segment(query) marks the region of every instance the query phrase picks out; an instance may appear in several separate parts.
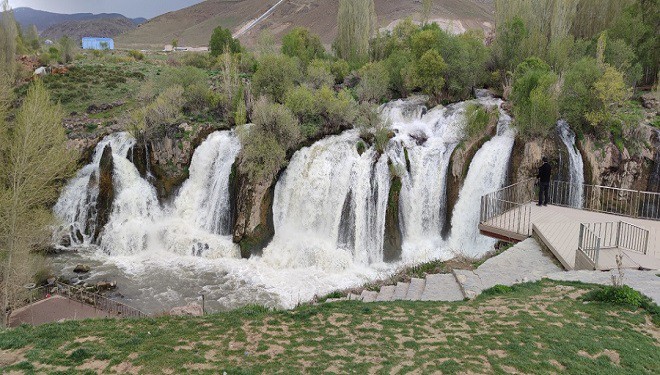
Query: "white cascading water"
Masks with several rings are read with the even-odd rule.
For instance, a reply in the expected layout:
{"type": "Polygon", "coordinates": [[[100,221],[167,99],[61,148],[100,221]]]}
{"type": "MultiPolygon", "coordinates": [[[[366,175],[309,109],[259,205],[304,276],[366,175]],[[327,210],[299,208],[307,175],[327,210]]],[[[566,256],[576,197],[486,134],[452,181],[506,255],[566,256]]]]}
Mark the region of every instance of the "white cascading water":
{"type": "MultiPolygon", "coordinates": [[[[80,170],[75,177],[67,184],[54,207],[54,212],[57,218],[66,226],[64,230],[70,238],[70,243],[77,246],[90,245],[95,230],[96,216],[96,203],[99,192],[98,188],[99,166],[105,146],[111,145],[114,160],[125,159],[128,153],[136,141],[127,133],[121,132],[110,135],[97,144],[91,162],[80,170]]],[[[61,237],[62,231],[57,232],[61,237]]]]}
{"type": "MultiPolygon", "coordinates": [[[[505,183],[510,159],[515,139],[515,131],[510,127],[511,117],[500,109],[500,115],[497,127],[497,135],[483,145],[475,155],[471,163],[452,216],[451,249],[458,254],[472,258],[480,257],[493,248],[496,240],[479,234],[479,224],[481,197],[502,187],[505,183]]],[[[486,99],[498,107],[502,104],[500,100],[486,99]]]]}
{"type": "Polygon", "coordinates": [[[389,188],[389,173],[386,156],[381,156],[372,148],[359,155],[356,145],[360,142],[357,132],[351,131],[338,136],[329,137],[297,152],[276,185],[273,209],[275,236],[271,244],[265,249],[263,257],[266,262],[282,268],[300,268],[316,266],[326,270],[344,270],[354,263],[364,265],[381,262],[385,221],[384,220],[389,188]],[[342,226],[342,217],[351,223],[342,226]]]}
{"type": "MultiPolygon", "coordinates": [[[[113,152],[114,169],[113,182],[115,193],[111,215],[101,235],[100,247],[105,253],[115,256],[125,256],[149,251],[154,252],[165,251],[176,254],[210,257],[239,257],[238,249],[229,236],[231,223],[229,188],[229,178],[232,166],[240,150],[240,143],[233,132],[215,132],[196,151],[191,161],[190,177],[182,187],[173,205],[163,208],[159,204],[155,188],[145,179],[141,177],[136,167],[127,157],[127,151],[135,144],[127,133],[108,136],[98,145],[96,154],[101,154],[105,143],[118,143],[117,152],[113,152]]],[[[77,178],[68,185],[55,208],[57,216],[74,228],[84,227],[87,218],[95,207],[83,197],[93,195],[94,191],[87,192],[88,184],[77,180],[92,174],[87,170],[98,169],[99,156],[95,156],[95,162],[83,169],[77,178]],[[70,203],[77,195],[79,202],[70,203]]]]}
{"type": "Polygon", "coordinates": [[[445,249],[445,242],[441,235],[446,218],[446,179],[451,156],[462,137],[461,133],[464,125],[464,110],[467,103],[460,103],[447,107],[440,107],[427,112],[414,101],[395,101],[383,107],[383,115],[390,123],[396,135],[390,143],[388,153],[402,182],[399,207],[403,237],[402,258],[405,263],[448,257],[447,253],[440,251],[445,249]]]}
{"type": "Polygon", "coordinates": [[[569,181],[570,185],[569,202],[567,202],[571,207],[578,208],[582,208],[583,204],[584,165],[582,157],[576,145],[576,135],[570,128],[569,124],[566,121],[560,120],[557,125],[557,129],[560,137],[567,149],[569,157],[569,181]]]}

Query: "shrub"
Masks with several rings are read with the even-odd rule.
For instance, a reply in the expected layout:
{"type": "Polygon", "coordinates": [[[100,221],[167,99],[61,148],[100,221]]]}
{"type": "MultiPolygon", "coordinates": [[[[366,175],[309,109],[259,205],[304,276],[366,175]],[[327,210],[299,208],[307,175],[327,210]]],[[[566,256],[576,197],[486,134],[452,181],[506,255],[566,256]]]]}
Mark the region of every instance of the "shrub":
{"type": "Polygon", "coordinates": [[[262,97],[254,105],[252,116],[252,121],[260,132],[273,136],[276,141],[280,144],[285,151],[296,145],[300,138],[300,130],[299,123],[292,112],[286,107],[280,104],[271,103],[266,99],[262,97]]]}
{"type": "Polygon", "coordinates": [[[206,72],[200,69],[188,66],[177,68],[164,68],[160,75],[156,76],[152,83],[144,85],[139,95],[144,100],[148,100],[155,97],[169,88],[173,86],[180,86],[183,90],[183,97],[184,101],[183,106],[191,110],[202,110],[209,102],[211,92],[208,85],[208,78],[206,72]]]}
{"type": "Polygon", "coordinates": [[[511,286],[499,285],[499,284],[490,288],[483,290],[482,294],[486,296],[502,295],[507,294],[513,292],[513,288],[511,286]]]}
{"type": "Polygon", "coordinates": [[[360,101],[373,102],[379,102],[387,96],[390,78],[384,63],[380,62],[369,63],[359,70],[360,82],[357,88],[357,94],[360,101]]]}
{"type": "Polygon", "coordinates": [[[211,56],[216,57],[223,53],[227,51],[227,50],[232,53],[237,53],[241,51],[241,46],[238,40],[233,38],[231,31],[229,29],[225,29],[221,27],[216,27],[213,32],[209,44],[209,48],[211,56]]]}
{"type": "Polygon", "coordinates": [[[321,58],[325,55],[325,50],[318,35],[311,33],[308,28],[300,27],[296,27],[283,37],[282,42],[282,53],[291,57],[296,57],[300,59],[305,66],[314,59],[321,58]]]}
{"type": "Polygon", "coordinates": [[[314,89],[318,89],[325,86],[332,86],[335,82],[335,78],[329,68],[329,64],[322,60],[315,60],[308,66],[307,73],[307,77],[306,81],[309,86],[314,89]]]}
{"type": "Polygon", "coordinates": [[[583,298],[587,301],[594,301],[626,306],[634,308],[641,308],[645,297],[639,292],[626,285],[621,286],[607,286],[593,290],[586,294],[583,298]]]}
{"type": "Polygon", "coordinates": [[[417,62],[414,75],[414,79],[415,85],[421,89],[425,93],[437,97],[439,96],[444,86],[445,82],[443,75],[447,67],[447,65],[442,57],[436,50],[427,50],[417,62]]]}
{"type": "Polygon", "coordinates": [[[557,75],[553,73],[545,62],[537,58],[529,58],[519,65],[514,73],[514,81],[512,93],[513,110],[518,128],[524,136],[546,136],[555,128],[559,115],[558,94],[556,89],[557,75]]]}
{"type": "Polygon", "coordinates": [[[261,181],[275,175],[279,169],[283,166],[286,161],[286,152],[273,135],[266,133],[255,128],[253,128],[241,135],[241,140],[243,147],[240,168],[247,174],[249,179],[253,181],[261,181]]]}
{"type": "Polygon", "coordinates": [[[321,120],[321,109],[314,92],[308,88],[300,86],[289,91],[286,96],[285,103],[286,107],[292,111],[297,116],[300,123],[304,126],[314,125],[318,126],[321,120]]]}
{"type": "Polygon", "coordinates": [[[143,53],[137,50],[130,50],[128,53],[128,55],[137,61],[139,61],[144,60],[145,56],[143,53]]]}
{"type": "Polygon", "coordinates": [[[332,63],[331,67],[331,71],[335,78],[335,83],[340,83],[344,82],[346,76],[350,75],[350,67],[347,61],[342,59],[338,59],[332,63]]]}
{"type": "Polygon", "coordinates": [[[301,76],[299,67],[295,60],[285,55],[280,55],[270,54],[264,56],[259,60],[258,67],[253,77],[252,83],[257,95],[265,95],[274,101],[282,101],[285,95],[296,83],[300,81],[301,76]]]}
{"type": "Polygon", "coordinates": [[[465,113],[465,135],[470,138],[483,134],[486,130],[491,120],[497,113],[497,111],[489,110],[478,104],[474,103],[471,103],[467,105],[465,113]]]}
{"type": "Polygon", "coordinates": [[[186,53],[181,60],[181,64],[188,66],[194,67],[200,69],[209,69],[211,66],[211,61],[208,54],[203,53],[186,53]]]}

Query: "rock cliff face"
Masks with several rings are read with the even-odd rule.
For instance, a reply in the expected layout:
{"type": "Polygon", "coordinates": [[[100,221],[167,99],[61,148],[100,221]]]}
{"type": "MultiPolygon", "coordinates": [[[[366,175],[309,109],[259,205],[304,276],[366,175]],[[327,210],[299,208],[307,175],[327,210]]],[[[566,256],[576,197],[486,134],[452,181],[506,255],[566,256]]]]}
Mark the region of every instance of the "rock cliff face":
{"type": "Polygon", "coordinates": [[[99,191],[96,203],[96,208],[97,212],[95,229],[93,237],[94,240],[98,240],[100,234],[110,217],[114,200],[114,193],[113,178],[114,164],[111,145],[109,145],[104,148],[99,167],[98,191],[99,191]]]}

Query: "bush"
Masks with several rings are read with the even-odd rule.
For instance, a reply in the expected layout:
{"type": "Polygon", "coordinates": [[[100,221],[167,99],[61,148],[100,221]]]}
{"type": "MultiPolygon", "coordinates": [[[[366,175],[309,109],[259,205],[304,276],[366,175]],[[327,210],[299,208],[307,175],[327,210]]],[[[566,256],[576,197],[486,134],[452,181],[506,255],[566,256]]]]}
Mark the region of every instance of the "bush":
{"type": "Polygon", "coordinates": [[[180,60],[181,64],[205,70],[210,68],[212,64],[208,54],[202,53],[186,53],[180,60]]]}
{"type": "Polygon", "coordinates": [[[318,89],[322,87],[327,86],[331,87],[335,82],[335,78],[330,69],[328,64],[321,60],[315,60],[308,66],[307,73],[307,77],[306,81],[309,86],[314,89],[318,89]]]}
{"type": "MultiPolygon", "coordinates": [[[[285,103],[286,107],[292,111],[298,118],[303,127],[318,127],[321,121],[321,112],[322,110],[313,91],[303,86],[299,86],[289,91],[286,96],[285,103]]],[[[307,136],[314,135],[308,133],[307,136]]]]}
{"type": "Polygon", "coordinates": [[[260,131],[259,129],[253,128],[241,135],[241,140],[243,147],[240,168],[247,174],[249,179],[253,181],[262,181],[268,178],[272,178],[277,172],[286,162],[286,152],[273,135],[260,131]]]}
{"type": "Polygon", "coordinates": [[[447,67],[447,65],[441,55],[436,50],[430,50],[425,53],[422,56],[417,62],[415,70],[414,79],[415,85],[421,89],[425,93],[432,96],[437,97],[440,95],[445,83],[443,75],[447,67]]]}
{"type": "Polygon", "coordinates": [[[359,70],[360,82],[357,88],[357,94],[360,101],[373,102],[379,102],[387,96],[390,78],[384,63],[380,62],[369,63],[359,70]]]}
{"type": "Polygon", "coordinates": [[[513,292],[514,289],[510,286],[500,285],[499,284],[490,288],[483,290],[482,295],[489,296],[502,295],[507,294],[513,292]]]}
{"type": "Polygon", "coordinates": [[[282,101],[285,95],[301,78],[300,68],[294,59],[284,55],[269,54],[264,56],[259,60],[258,67],[253,77],[252,82],[256,95],[266,95],[273,101],[282,101]]]}
{"type": "Polygon", "coordinates": [[[529,58],[519,65],[514,73],[514,81],[512,93],[513,112],[516,118],[516,125],[523,135],[528,137],[539,136],[546,136],[554,130],[559,116],[558,94],[556,89],[557,75],[553,73],[545,62],[537,58],[529,58]]]}
{"type": "Polygon", "coordinates": [[[499,113],[495,110],[489,110],[478,104],[474,103],[471,103],[467,105],[465,112],[465,134],[468,138],[472,138],[481,134],[484,134],[492,118],[499,113]]]}
{"type": "Polygon", "coordinates": [[[144,100],[149,100],[173,86],[179,86],[183,88],[183,96],[184,102],[183,106],[191,110],[203,110],[209,103],[211,91],[208,85],[208,78],[206,72],[200,69],[188,66],[178,68],[164,68],[160,75],[156,76],[152,83],[144,85],[139,95],[144,100]]]}
{"type": "Polygon", "coordinates": [[[634,308],[641,308],[646,297],[639,292],[625,285],[621,286],[608,286],[590,291],[583,297],[585,301],[594,301],[626,306],[634,308]]]}
{"type": "Polygon", "coordinates": [[[271,103],[263,97],[254,104],[252,116],[252,121],[260,132],[273,136],[276,141],[280,144],[285,151],[297,144],[300,139],[300,129],[299,122],[291,111],[283,105],[271,103]]]}
{"type": "Polygon", "coordinates": [[[130,50],[127,54],[135,60],[138,61],[144,60],[145,56],[143,53],[137,50],[130,50]]]}
{"type": "Polygon", "coordinates": [[[314,59],[321,58],[325,55],[325,50],[318,35],[311,33],[308,28],[300,27],[296,27],[283,37],[282,42],[282,53],[290,57],[296,57],[300,59],[305,66],[314,59]]]}
{"type": "Polygon", "coordinates": [[[221,27],[216,27],[213,32],[209,44],[209,48],[211,56],[216,57],[225,52],[228,51],[232,53],[237,53],[241,51],[241,46],[238,40],[233,38],[231,31],[229,29],[225,29],[221,27]]]}

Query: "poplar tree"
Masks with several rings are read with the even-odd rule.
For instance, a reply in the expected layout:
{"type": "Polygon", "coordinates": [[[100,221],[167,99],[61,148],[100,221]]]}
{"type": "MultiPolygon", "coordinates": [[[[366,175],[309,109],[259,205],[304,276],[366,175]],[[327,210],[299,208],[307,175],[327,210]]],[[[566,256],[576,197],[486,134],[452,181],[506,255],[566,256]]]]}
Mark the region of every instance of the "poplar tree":
{"type": "Polygon", "coordinates": [[[335,51],[339,57],[356,65],[360,65],[364,63],[368,60],[370,39],[375,33],[377,29],[377,21],[374,2],[373,0],[340,0],[339,4],[338,21],[338,35],[335,41],[334,46],[335,51]]]}
{"type": "Polygon", "coordinates": [[[36,81],[28,91],[22,105],[11,122],[6,121],[11,99],[11,85],[6,74],[0,77],[0,312],[4,327],[8,322],[8,314],[16,302],[20,301],[25,284],[31,282],[41,263],[41,259],[36,250],[45,248],[51,240],[50,225],[55,223],[49,206],[56,200],[60,182],[69,176],[75,164],[74,155],[67,149],[65,129],[62,125],[63,111],[59,105],[52,104],[48,93],[40,81],[36,81]]]}
{"type": "Polygon", "coordinates": [[[9,7],[8,0],[4,0],[2,3],[2,14],[0,18],[0,65],[8,76],[10,81],[14,79],[16,70],[16,55],[18,31],[13,13],[9,7]]]}

